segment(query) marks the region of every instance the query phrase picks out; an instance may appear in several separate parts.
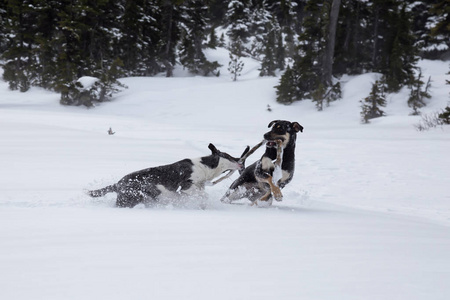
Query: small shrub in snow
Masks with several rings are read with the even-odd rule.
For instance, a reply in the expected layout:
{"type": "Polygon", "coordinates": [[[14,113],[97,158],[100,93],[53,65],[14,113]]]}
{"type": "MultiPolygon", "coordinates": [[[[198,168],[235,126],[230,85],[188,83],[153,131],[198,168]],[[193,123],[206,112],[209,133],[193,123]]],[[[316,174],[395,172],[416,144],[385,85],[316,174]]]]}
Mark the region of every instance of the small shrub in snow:
{"type": "Polygon", "coordinates": [[[426,131],[432,128],[435,128],[444,124],[442,119],[440,119],[439,114],[439,112],[431,112],[433,113],[425,114],[421,115],[421,120],[418,124],[414,125],[417,130],[420,131],[426,131]]]}

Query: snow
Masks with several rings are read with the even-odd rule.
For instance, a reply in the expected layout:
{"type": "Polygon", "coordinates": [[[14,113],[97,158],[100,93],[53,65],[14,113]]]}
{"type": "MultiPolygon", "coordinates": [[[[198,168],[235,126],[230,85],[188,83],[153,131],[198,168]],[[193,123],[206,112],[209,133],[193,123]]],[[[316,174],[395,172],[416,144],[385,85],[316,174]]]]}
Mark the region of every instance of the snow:
{"type": "Polygon", "coordinates": [[[85,90],[89,90],[96,82],[100,80],[100,79],[95,77],[89,76],[84,76],[80,78],[76,81],[79,82],[81,84],[84,89],[85,90]]]}
{"type": "MultiPolygon", "coordinates": [[[[360,123],[360,100],[367,96],[378,73],[342,77],[343,98],[318,113],[310,100],[286,106],[275,103],[275,86],[280,78],[259,78],[258,62],[243,58],[245,65],[241,77],[234,83],[227,73],[228,51],[219,49],[207,53],[223,65],[220,77],[193,77],[178,69],[179,78],[126,78],[121,81],[129,87],[110,101],[93,109],[60,106],[58,94],[36,88],[26,93],[10,92],[5,82],[0,81],[0,299],[346,299],[423,299],[444,300],[450,297],[450,219],[449,169],[450,128],[444,127],[424,132],[414,130],[421,117],[409,115],[407,88],[387,97],[386,117],[373,120],[367,126],[360,123]],[[257,208],[244,201],[234,205],[222,204],[219,200],[236,176],[205,188],[209,198],[180,205],[165,205],[154,208],[119,209],[114,207],[114,194],[94,199],[85,195],[85,190],[103,187],[136,170],[209,154],[207,146],[211,141],[220,150],[238,157],[247,145],[253,146],[260,141],[270,121],[278,119],[298,121],[305,130],[297,135],[296,172],[292,181],[283,191],[284,198],[269,208],[257,208]],[[115,135],[106,134],[111,126],[115,135]]],[[[448,64],[437,61],[420,61],[424,78],[432,77],[431,97],[422,112],[426,113],[444,108],[449,101],[448,64]]],[[[262,155],[260,149],[247,160],[247,166],[262,155]]]]}

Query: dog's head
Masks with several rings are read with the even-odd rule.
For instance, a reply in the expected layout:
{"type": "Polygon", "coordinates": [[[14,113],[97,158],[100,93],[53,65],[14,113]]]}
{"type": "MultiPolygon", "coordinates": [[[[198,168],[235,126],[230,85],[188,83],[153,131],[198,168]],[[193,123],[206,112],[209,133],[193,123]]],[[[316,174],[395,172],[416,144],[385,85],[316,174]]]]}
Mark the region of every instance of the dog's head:
{"type": "Polygon", "coordinates": [[[222,171],[224,172],[228,170],[240,170],[244,168],[243,164],[241,163],[240,158],[237,158],[233,157],[227,153],[219,151],[211,142],[208,147],[211,151],[212,152],[212,156],[214,156],[218,157],[218,167],[219,167],[224,170],[222,171]]]}
{"type": "Polygon", "coordinates": [[[300,124],[296,122],[292,122],[281,120],[275,120],[270,122],[268,127],[272,129],[263,136],[266,141],[266,147],[277,147],[276,140],[282,140],[282,147],[284,148],[291,142],[295,142],[297,132],[303,132],[303,128],[300,124]]]}

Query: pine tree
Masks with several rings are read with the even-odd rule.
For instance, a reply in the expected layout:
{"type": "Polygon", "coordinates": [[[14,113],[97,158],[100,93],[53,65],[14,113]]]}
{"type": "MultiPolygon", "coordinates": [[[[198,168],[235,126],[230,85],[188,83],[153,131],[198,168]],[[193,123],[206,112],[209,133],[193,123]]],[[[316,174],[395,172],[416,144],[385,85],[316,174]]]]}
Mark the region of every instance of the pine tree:
{"type": "Polygon", "coordinates": [[[160,28],[161,28],[161,38],[159,42],[159,48],[158,57],[164,67],[166,73],[166,77],[173,77],[173,70],[176,63],[176,52],[177,44],[180,38],[181,31],[179,26],[181,19],[181,12],[180,6],[183,1],[181,0],[162,0],[160,28]]]}
{"type": "Polygon", "coordinates": [[[33,51],[35,44],[34,37],[35,31],[35,22],[36,14],[32,8],[32,0],[21,1],[15,0],[11,0],[6,3],[6,8],[9,13],[4,30],[7,36],[7,47],[2,56],[6,60],[3,76],[4,80],[8,81],[10,89],[15,90],[19,89],[21,92],[25,92],[31,87],[33,79],[33,67],[36,63],[35,57],[33,51]]]}
{"type": "Polygon", "coordinates": [[[425,84],[422,80],[422,73],[420,69],[416,79],[415,77],[413,81],[412,80],[412,85],[409,99],[408,100],[408,106],[412,108],[413,110],[412,115],[418,115],[420,114],[419,109],[425,106],[426,105],[425,100],[425,98],[431,98],[431,96],[428,91],[431,85],[431,78],[430,76],[425,86],[424,90],[422,90],[424,84],[425,84]]]}
{"type": "Polygon", "coordinates": [[[212,28],[213,27],[217,27],[223,25],[225,22],[225,15],[229,4],[229,0],[209,0],[207,1],[206,1],[205,5],[207,5],[208,11],[208,19],[210,20],[212,28]]]}
{"type": "Polygon", "coordinates": [[[124,63],[124,68],[128,76],[151,76],[163,71],[164,67],[158,58],[159,50],[159,46],[161,42],[162,29],[160,25],[162,14],[160,0],[139,0],[135,1],[126,1],[124,8],[123,17],[121,23],[120,36],[116,46],[120,57],[124,63]]]}
{"type": "Polygon", "coordinates": [[[240,76],[244,66],[244,63],[240,60],[240,56],[233,54],[230,51],[229,55],[230,61],[229,60],[228,71],[230,72],[232,80],[235,81],[236,81],[238,76],[240,76]]]}
{"type": "Polygon", "coordinates": [[[6,35],[7,17],[7,12],[6,10],[7,6],[7,2],[5,1],[0,1],[0,58],[2,54],[7,48],[7,39],[6,35]]]}
{"type": "Polygon", "coordinates": [[[336,38],[340,42],[336,43],[333,69],[333,73],[337,75],[348,74],[358,74],[362,73],[366,70],[370,70],[373,68],[371,64],[371,45],[373,44],[371,19],[375,16],[369,12],[370,7],[367,2],[356,0],[342,1],[340,12],[340,16],[337,29],[336,38]]]}
{"type": "Polygon", "coordinates": [[[214,25],[212,28],[211,26],[211,31],[209,37],[210,37],[207,45],[209,48],[216,49],[216,47],[219,47],[219,41],[216,34],[216,28],[214,25]]]}
{"type": "Polygon", "coordinates": [[[428,59],[438,59],[442,51],[438,49],[442,46],[442,40],[436,36],[432,36],[430,29],[434,27],[437,23],[437,18],[432,9],[434,5],[441,0],[425,0],[423,1],[409,1],[412,2],[408,6],[412,18],[411,23],[411,28],[415,38],[415,42],[420,52],[420,57],[428,59]]]}
{"type": "Polygon", "coordinates": [[[265,34],[264,43],[263,42],[264,47],[263,58],[261,64],[260,72],[260,76],[275,76],[275,71],[277,68],[277,63],[276,59],[277,51],[276,45],[277,31],[278,31],[274,22],[274,20],[266,25],[267,30],[267,34],[265,34]]]}
{"type": "Polygon", "coordinates": [[[285,48],[283,44],[283,36],[281,30],[277,32],[276,40],[275,59],[275,67],[279,69],[280,70],[284,70],[285,66],[286,53],[285,48]]]}
{"type": "MultiPolygon", "coordinates": [[[[242,47],[242,43],[246,43],[249,36],[250,16],[251,12],[249,8],[250,0],[230,0],[226,14],[227,23],[229,27],[227,34],[230,38],[232,45],[237,43],[242,47]]],[[[242,49],[239,49],[240,54],[242,53],[242,49]]]]}
{"type": "MultiPolygon", "coordinates": [[[[310,0],[305,8],[309,15],[304,20],[304,25],[305,29],[299,38],[300,43],[292,70],[296,74],[291,78],[298,78],[296,92],[294,96],[296,100],[312,97],[312,93],[317,89],[321,83],[327,88],[327,83],[322,82],[323,69],[322,66],[326,41],[327,25],[327,18],[329,11],[327,6],[322,4],[319,0],[310,0]]],[[[282,100],[281,97],[285,94],[280,94],[277,99],[281,102],[289,102],[291,99],[282,100]]]]}
{"type": "Polygon", "coordinates": [[[372,85],[372,89],[368,97],[360,101],[362,104],[361,119],[363,123],[369,123],[369,120],[375,118],[383,116],[384,112],[379,108],[386,106],[386,102],[384,94],[384,84],[379,81],[377,81],[372,85]]]}
{"type": "Polygon", "coordinates": [[[281,76],[280,82],[278,86],[276,86],[277,102],[285,104],[289,104],[293,103],[296,99],[297,91],[296,89],[298,80],[296,73],[291,69],[289,65],[288,65],[282,77],[281,76]]]}
{"type": "Polygon", "coordinates": [[[206,27],[207,21],[206,16],[207,10],[202,1],[196,0],[191,0],[186,2],[186,4],[180,7],[184,12],[182,15],[183,34],[179,55],[181,64],[194,74],[202,74],[206,76],[210,73],[215,71],[220,65],[217,61],[213,62],[209,62],[206,58],[203,52],[203,41],[206,40],[206,27]]]}
{"type": "Polygon", "coordinates": [[[438,117],[444,125],[445,124],[450,125],[450,106],[446,106],[442,112],[438,114],[438,117]]]}
{"type": "Polygon", "coordinates": [[[304,26],[302,26],[303,20],[305,16],[305,11],[304,9],[307,1],[289,0],[266,0],[267,6],[272,14],[276,19],[281,29],[281,31],[285,37],[284,43],[286,56],[293,57],[296,53],[297,44],[297,40],[296,36],[300,35],[304,31],[304,26]]]}
{"type": "MultiPolygon", "coordinates": [[[[275,18],[273,18],[268,10],[267,5],[265,0],[253,3],[250,7],[250,10],[248,32],[251,37],[251,44],[246,51],[253,57],[259,59],[263,56],[265,56],[268,35],[272,34],[272,32],[277,25],[275,18]]],[[[273,44],[271,47],[274,48],[273,44]]]]}
{"type": "Polygon", "coordinates": [[[388,56],[385,57],[382,64],[381,71],[386,77],[387,89],[394,92],[398,91],[402,86],[410,83],[413,77],[415,66],[418,59],[416,46],[414,44],[414,38],[411,33],[410,16],[406,11],[406,7],[404,4],[399,11],[397,10],[392,13],[389,19],[392,30],[392,34],[386,43],[388,56]]]}
{"type": "Polygon", "coordinates": [[[434,4],[430,12],[434,16],[434,21],[431,25],[431,36],[435,41],[436,45],[439,49],[439,54],[447,52],[450,48],[450,0],[438,0],[438,2],[434,4]]]}

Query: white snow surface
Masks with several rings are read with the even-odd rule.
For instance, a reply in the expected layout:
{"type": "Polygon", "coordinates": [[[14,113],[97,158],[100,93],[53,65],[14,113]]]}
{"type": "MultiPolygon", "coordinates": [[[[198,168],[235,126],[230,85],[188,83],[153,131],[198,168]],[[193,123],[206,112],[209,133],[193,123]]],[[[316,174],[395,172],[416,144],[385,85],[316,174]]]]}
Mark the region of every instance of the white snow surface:
{"type": "MultiPolygon", "coordinates": [[[[286,106],[275,103],[275,89],[280,77],[262,78],[258,76],[258,63],[247,58],[241,77],[234,83],[227,73],[228,52],[218,49],[207,54],[222,63],[221,77],[192,77],[180,68],[175,73],[178,77],[126,78],[121,81],[129,87],[110,101],[92,109],[60,106],[58,94],[36,88],[26,93],[10,92],[5,81],[0,84],[0,299],[216,299],[264,299],[379,300],[450,299],[450,128],[443,127],[420,133],[413,127],[421,118],[409,115],[407,88],[387,98],[386,116],[365,125],[360,124],[360,100],[367,96],[373,82],[380,76],[374,73],[342,78],[343,98],[320,112],[307,100],[286,106]],[[207,146],[211,141],[220,150],[238,157],[247,145],[253,146],[261,140],[269,122],[278,119],[297,121],[305,128],[297,140],[295,176],[283,192],[284,198],[269,208],[259,208],[242,201],[234,205],[220,203],[220,198],[237,175],[214,186],[206,186],[207,200],[192,199],[182,205],[175,203],[154,208],[119,209],[114,207],[115,194],[93,199],[84,192],[111,184],[132,171],[210,154],[207,146]],[[110,126],[115,134],[106,134],[110,126]]],[[[438,61],[420,61],[424,78],[432,77],[431,98],[422,112],[427,113],[444,108],[449,100],[450,86],[445,85],[449,64],[438,61]]],[[[263,155],[261,149],[247,160],[248,165],[263,155]]]]}

